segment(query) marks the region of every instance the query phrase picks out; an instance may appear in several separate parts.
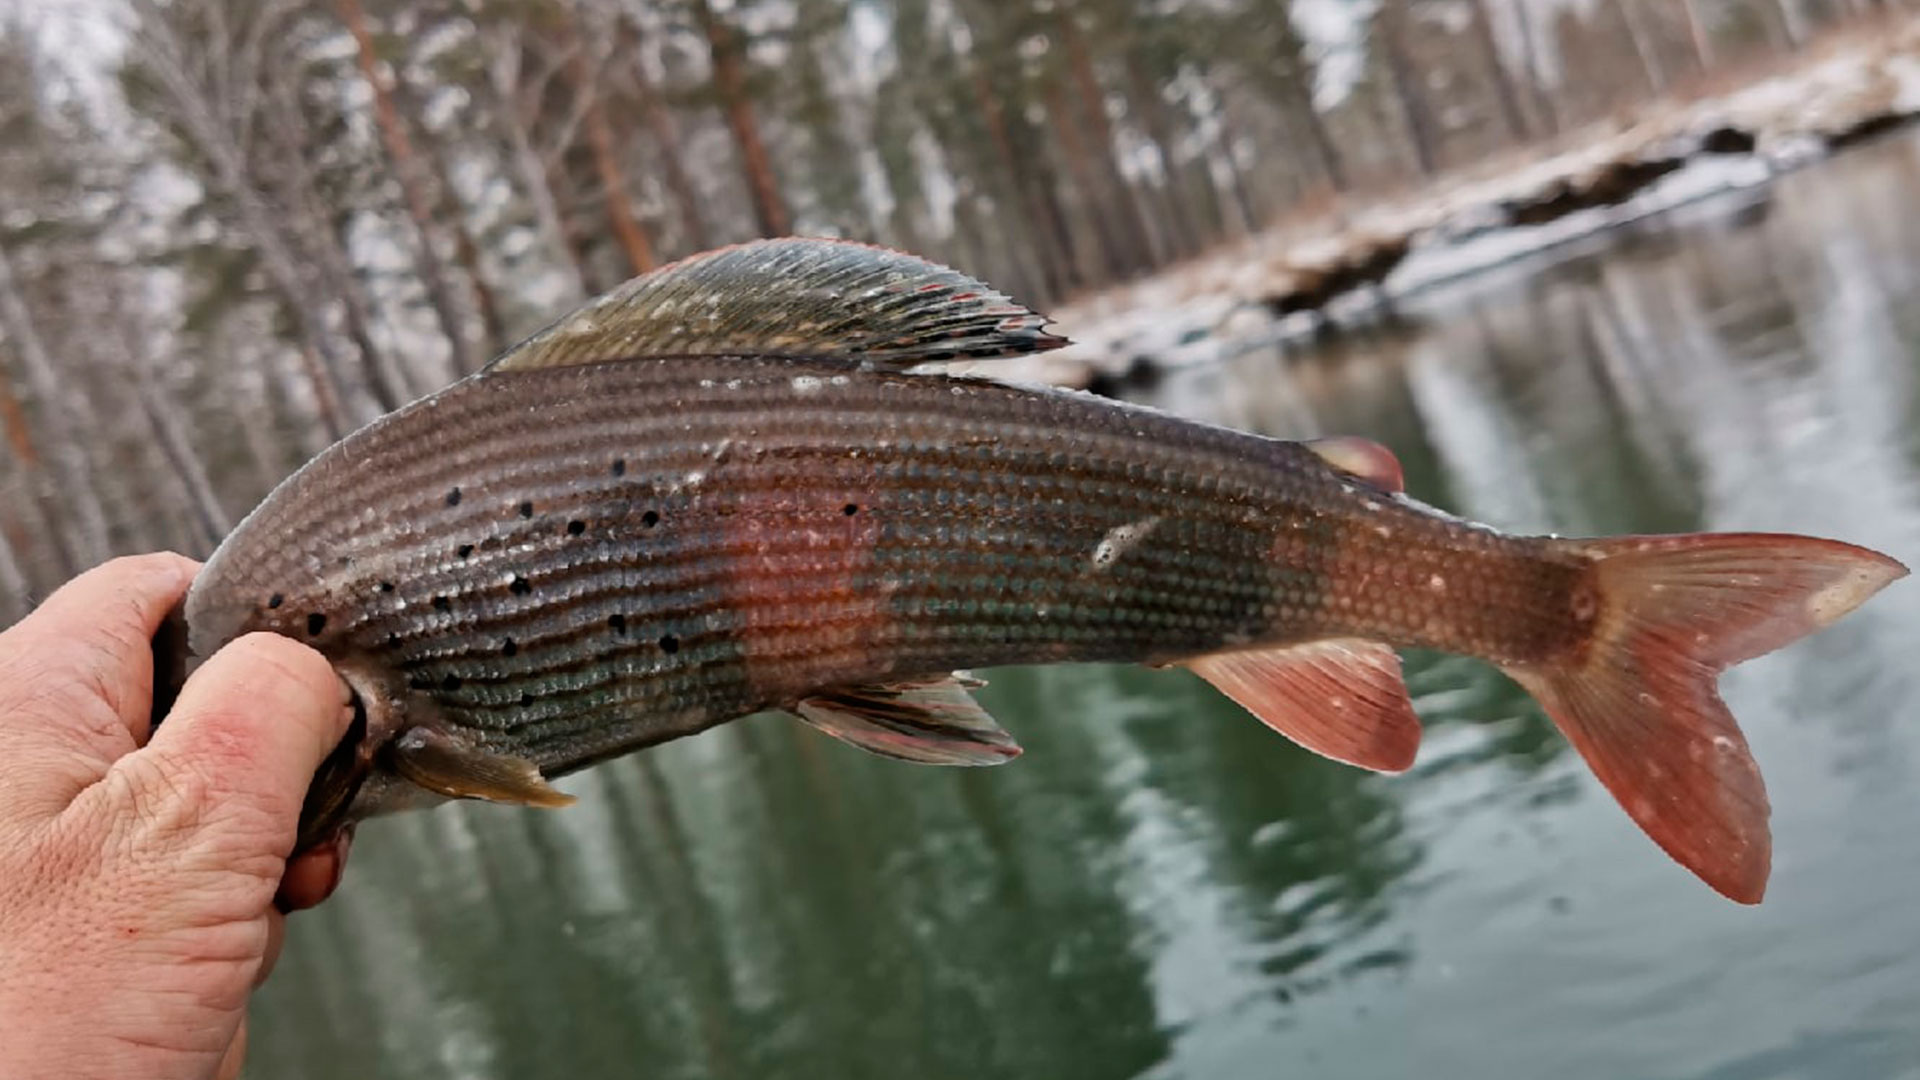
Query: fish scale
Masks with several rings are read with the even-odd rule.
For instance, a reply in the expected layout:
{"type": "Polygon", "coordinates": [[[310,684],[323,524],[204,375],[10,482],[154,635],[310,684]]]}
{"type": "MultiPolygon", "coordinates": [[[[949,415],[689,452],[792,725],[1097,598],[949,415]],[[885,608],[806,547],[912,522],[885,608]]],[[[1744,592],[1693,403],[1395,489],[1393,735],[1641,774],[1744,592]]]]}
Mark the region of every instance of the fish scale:
{"type": "Polygon", "coordinates": [[[1408,767],[1420,737],[1394,647],[1443,649],[1492,661],[1537,696],[1636,821],[1675,858],[1735,899],[1758,900],[1769,862],[1765,793],[1743,739],[1713,689],[1718,670],[1818,629],[1906,571],[1887,557],[1829,540],[1743,534],[1582,540],[1506,536],[1407,499],[1391,452],[1360,439],[1283,442],[1077,394],[908,370],[929,358],[1018,354],[1060,345],[1038,317],[966,277],[897,253],[835,242],[781,239],[704,254],[631,282],[535,335],[477,374],[348,436],[286,481],[222,544],[193,585],[185,613],[192,652],[203,657],[245,631],[268,630],[306,641],[333,660],[360,703],[362,733],[336,749],[309,792],[300,843],[309,847],[358,818],[452,796],[560,805],[547,779],[762,709],[786,709],[831,735],[883,755],[936,764],[997,764],[1019,748],[970,697],[960,669],[1032,662],[1110,661],[1187,666],[1291,739],[1338,760],[1391,772],[1408,767]]]}
{"type": "MultiPolygon", "coordinates": [[[[357,469],[319,459],[283,523],[262,518],[263,536],[314,536],[317,550],[358,551],[353,534],[325,511],[363,497],[389,503],[405,528],[368,536],[379,555],[341,566],[304,594],[271,585],[290,563],[340,561],[293,550],[230,553],[258,566],[256,593],[284,592],[284,629],[296,633],[308,607],[328,612],[328,631],[308,637],[324,648],[338,632],[366,650],[398,633],[406,671],[428,685],[456,676],[462,688],[439,695],[451,712],[487,729],[512,728],[510,719],[483,715],[530,682],[541,699],[554,694],[545,674],[654,653],[661,633],[677,628],[692,647],[728,632],[700,621],[754,601],[765,572],[805,578],[820,549],[777,532],[743,539],[732,515],[772,500],[782,517],[803,512],[791,493],[818,480],[819,463],[791,456],[795,449],[821,447],[840,457],[849,475],[813,500],[809,512],[831,530],[851,498],[882,525],[875,566],[897,565],[889,611],[859,617],[862,645],[833,651],[843,670],[826,670],[807,644],[818,613],[801,597],[776,601],[763,618],[796,628],[766,659],[841,682],[1012,661],[1036,643],[1078,647],[1073,659],[1112,659],[1150,638],[1174,651],[1260,630],[1249,619],[1307,615],[1306,592],[1267,588],[1243,571],[1274,543],[1274,522],[1301,515],[1349,482],[1320,467],[1295,478],[1304,454],[1293,445],[1116,409],[1098,399],[979,386],[958,397],[934,380],[902,375],[833,385],[845,366],[728,356],[526,374],[514,386],[476,381],[439,396],[427,446],[377,439],[356,453],[419,463],[369,487],[357,469]],[[1159,544],[1150,536],[1099,578],[1097,593],[1067,586],[1109,529],[1154,513],[1175,519],[1159,544]],[[662,515],[658,525],[603,538],[601,522],[631,518],[644,507],[662,515]],[[378,602],[379,577],[394,565],[416,567],[391,603],[378,602]],[[970,624],[957,617],[967,599],[1000,601],[1000,611],[970,624]],[[370,596],[376,605],[336,617],[331,598],[370,596]],[[981,598],[974,577],[982,570],[1007,583],[981,598]],[[613,606],[630,620],[626,636],[603,629],[613,606]],[[891,617],[932,603],[941,605],[941,619],[891,617]],[[796,391],[795,370],[815,372],[821,384],[796,391]],[[987,646],[989,656],[949,654],[957,643],[987,646]],[[614,459],[628,462],[624,481],[606,484],[614,459]],[[451,614],[434,610],[431,595],[454,597],[451,614]],[[586,520],[588,533],[568,537],[564,522],[586,520]],[[515,576],[532,584],[524,597],[506,587],[515,576]],[[479,545],[469,561],[453,556],[461,543],[479,545]],[[498,656],[506,637],[520,648],[511,660],[498,656]],[[959,532],[954,518],[990,514],[959,532]],[[534,498],[534,518],[519,517],[522,499],[534,498]],[[1075,431],[1070,459],[1062,447],[1061,431],[1075,431]],[[608,418],[641,417],[628,431],[608,418]],[[719,465],[711,447],[731,443],[719,465]],[[564,636],[549,646],[540,629],[564,636]],[[978,398],[997,398],[984,416],[978,398]]],[[[605,726],[604,709],[736,706],[739,666],[707,658],[702,677],[668,679],[695,666],[689,657],[602,674],[574,696],[621,682],[619,691],[572,714],[580,728],[605,726]]],[[[520,748],[543,767],[566,769],[565,746],[520,748]]],[[[1276,569],[1304,582],[1312,577],[1311,560],[1276,569]]],[[[769,689],[751,699],[753,708],[780,704],[769,689]]]]}

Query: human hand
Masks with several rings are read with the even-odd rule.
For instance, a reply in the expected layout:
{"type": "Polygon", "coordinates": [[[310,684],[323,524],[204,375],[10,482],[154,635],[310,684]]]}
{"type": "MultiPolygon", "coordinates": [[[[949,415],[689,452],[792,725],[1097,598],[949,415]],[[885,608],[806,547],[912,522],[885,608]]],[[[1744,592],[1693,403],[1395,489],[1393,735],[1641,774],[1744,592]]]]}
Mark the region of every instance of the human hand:
{"type": "Polygon", "coordinates": [[[279,953],[286,910],[317,904],[337,881],[345,844],[288,862],[303,798],[313,774],[351,720],[348,692],[324,658],[303,644],[265,633],[240,638],[207,661],[188,681],[170,714],[148,741],[153,633],[188,586],[198,565],[179,555],[121,558],[78,577],[0,638],[0,1002],[0,1075],[10,1080],[85,1077],[198,1080],[237,1076],[244,1051],[244,1005],[279,953]]]}

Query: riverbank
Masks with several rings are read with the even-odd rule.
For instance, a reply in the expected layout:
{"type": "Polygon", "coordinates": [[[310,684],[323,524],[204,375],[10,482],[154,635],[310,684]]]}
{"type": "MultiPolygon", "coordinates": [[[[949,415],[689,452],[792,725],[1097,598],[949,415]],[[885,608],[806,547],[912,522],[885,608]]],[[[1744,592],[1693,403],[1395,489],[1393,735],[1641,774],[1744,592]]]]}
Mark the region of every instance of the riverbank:
{"type": "Polygon", "coordinates": [[[1305,339],[1378,316],[1402,298],[1552,250],[1584,237],[1727,191],[1762,187],[1780,175],[1920,118],[1920,19],[1908,19],[1873,37],[1841,39],[1808,51],[1797,65],[1720,95],[1684,103],[1664,102],[1563,139],[1561,145],[1444,178],[1415,192],[1345,206],[1313,222],[1276,227],[1243,244],[1071,303],[1055,312],[1058,326],[1075,344],[1001,375],[1073,386],[1101,386],[1130,373],[1200,363],[1231,353],[1248,340],[1305,339]]]}

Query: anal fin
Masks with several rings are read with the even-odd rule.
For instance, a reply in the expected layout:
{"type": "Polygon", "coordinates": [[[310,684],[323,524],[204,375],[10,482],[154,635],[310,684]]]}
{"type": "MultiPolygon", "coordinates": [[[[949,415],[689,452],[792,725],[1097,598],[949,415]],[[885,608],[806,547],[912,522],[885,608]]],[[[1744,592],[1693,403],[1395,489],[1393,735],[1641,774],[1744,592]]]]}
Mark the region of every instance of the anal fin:
{"type": "Polygon", "coordinates": [[[838,688],[815,694],[799,702],[794,710],[803,721],[829,735],[878,755],[923,764],[962,766],[997,765],[1020,755],[1020,746],[966,691],[980,682],[957,672],[952,676],[928,681],[838,688]]]}
{"type": "Polygon", "coordinates": [[[421,788],[454,798],[478,798],[496,802],[546,807],[562,807],[574,803],[574,797],[554,789],[531,761],[515,756],[488,751],[451,734],[418,725],[401,732],[388,747],[395,772],[421,788]]]}
{"type": "Polygon", "coordinates": [[[1412,765],[1422,734],[1406,690],[1397,653],[1388,645],[1359,639],[1330,639],[1281,647],[1212,654],[1180,662],[1283,735],[1307,749],[1339,761],[1375,771],[1400,773],[1412,765]]]}

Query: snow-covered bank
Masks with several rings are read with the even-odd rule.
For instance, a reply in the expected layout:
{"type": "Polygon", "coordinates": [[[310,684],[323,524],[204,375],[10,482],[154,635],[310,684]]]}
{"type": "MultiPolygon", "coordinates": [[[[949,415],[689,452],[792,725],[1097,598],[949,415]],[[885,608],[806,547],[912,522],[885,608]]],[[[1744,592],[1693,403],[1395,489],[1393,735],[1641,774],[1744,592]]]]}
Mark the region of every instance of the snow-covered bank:
{"type": "Polygon", "coordinates": [[[1758,188],[1781,173],[1823,158],[1852,143],[1920,117],[1920,18],[1871,42],[1834,46],[1795,69],[1717,97],[1683,105],[1668,103],[1610,129],[1586,131],[1579,147],[1491,166],[1479,175],[1454,176],[1409,195],[1346,208],[1328,220],[1264,233],[1246,244],[1071,303],[1056,313],[1059,327],[1076,344],[1032,361],[1019,378],[1073,385],[1153,367],[1205,362],[1258,340],[1306,335],[1377,310],[1393,300],[1561,247],[1582,238],[1724,192],[1758,188]]]}

